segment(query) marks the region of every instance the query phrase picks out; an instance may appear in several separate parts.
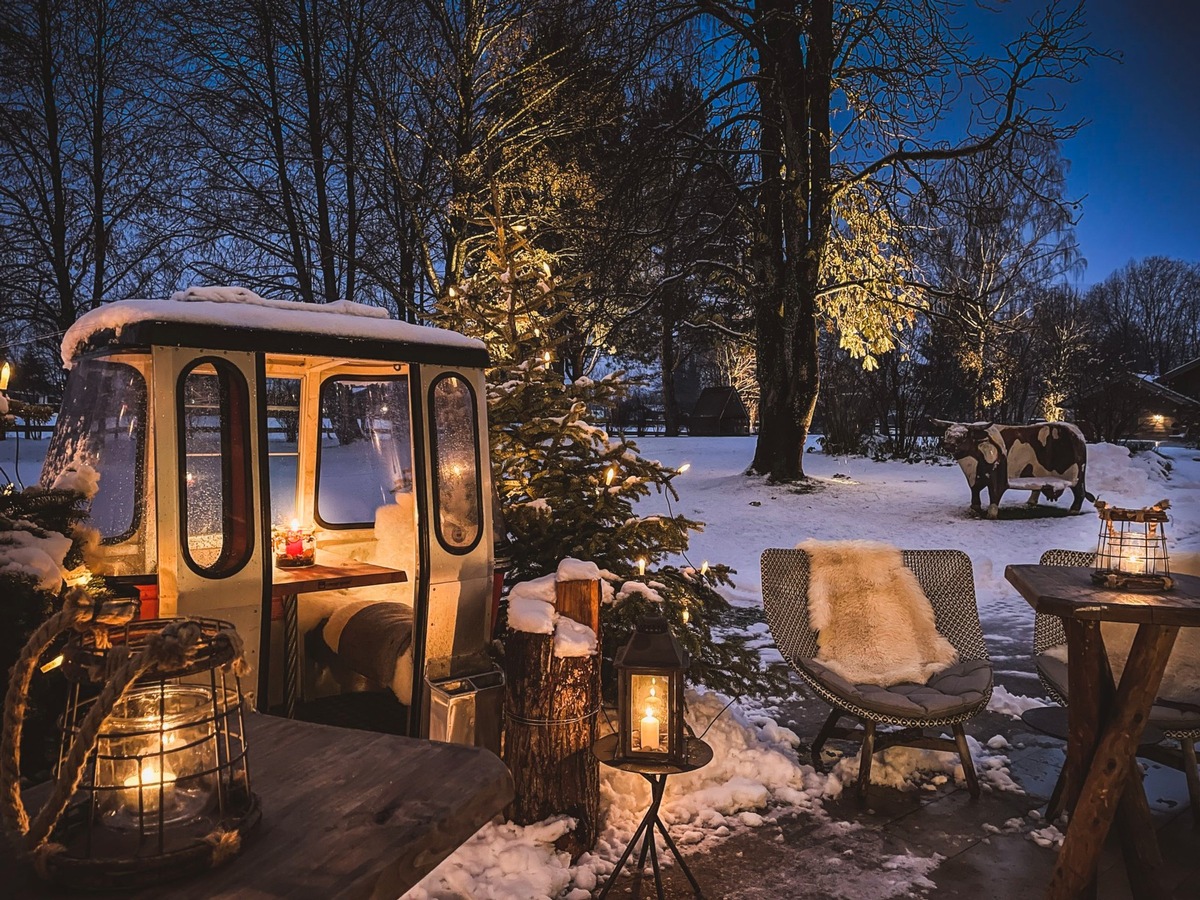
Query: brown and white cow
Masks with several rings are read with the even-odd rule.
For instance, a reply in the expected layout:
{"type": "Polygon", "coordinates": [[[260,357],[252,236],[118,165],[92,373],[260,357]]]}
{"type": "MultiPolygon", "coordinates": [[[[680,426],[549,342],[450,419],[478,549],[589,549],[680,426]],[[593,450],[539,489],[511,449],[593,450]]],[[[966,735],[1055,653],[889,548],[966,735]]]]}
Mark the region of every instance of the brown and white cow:
{"type": "Polygon", "coordinates": [[[1029,505],[1037,505],[1039,493],[1054,501],[1069,487],[1073,493],[1072,512],[1079,512],[1085,495],[1086,445],[1082,434],[1074,424],[1060,422],[1050,422],[1032,425],[1000,425],[986,422],[958,423],[934,420],[935,424],[946,427],[942,442],[944,448],[953,455],[963,470],[972,491],[971,508],[981,513],[981,493],[986,486],[989,503],[986,518],[997,519],[999,502],[1006,490],[1030,490],[1029,505]]]}

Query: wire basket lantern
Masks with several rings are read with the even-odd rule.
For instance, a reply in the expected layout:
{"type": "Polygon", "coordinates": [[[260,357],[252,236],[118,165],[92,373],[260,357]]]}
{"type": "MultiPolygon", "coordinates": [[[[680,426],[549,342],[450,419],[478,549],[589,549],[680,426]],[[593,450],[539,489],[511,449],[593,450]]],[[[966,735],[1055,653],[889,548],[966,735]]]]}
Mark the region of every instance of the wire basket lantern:
{"type": "Polygon", "coordinates": [[[63,653],[63,670],[70,683],[57,771],[49,799],[35,818],[17,829],[18,842],[40,874],[59,885],[78,890],[133,889],[198,873],[224,862],[240,852],[242,839],[261,819],[260,805],[251,789],[240,678],[245,669],[240,639],[230,623],[212,619],[137,620],[111,627],[75,627],[63,653]]]}
{"type": "Polygon", "coordinates": [[[1093,581],[1108,587],[1129,590],[1158,591],[1171,589],[1174,583],[1170,575],[1165,529],[1170,501],[1164,500],[1152,506],[1139,509],[1119,508],[1098,500],[1095,504],[1101,522],[1094,565],[1093,581]]]}

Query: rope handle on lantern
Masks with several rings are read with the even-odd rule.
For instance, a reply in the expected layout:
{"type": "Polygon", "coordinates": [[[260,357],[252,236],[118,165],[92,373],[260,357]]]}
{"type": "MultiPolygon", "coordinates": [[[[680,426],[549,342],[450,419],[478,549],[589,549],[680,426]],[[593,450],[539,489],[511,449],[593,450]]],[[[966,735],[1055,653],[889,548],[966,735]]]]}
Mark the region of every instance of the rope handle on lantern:
{"type": "MultiPolygon", "coordinates": [[[[109,678],[74,736],[49,797],[31,824],[20,793],[19,748],[29,685],[38,659],[55,637],[68,630],[94,631],[98,647],[107,643],[107,629],[96,622],[91,599],[82,589],[67,593],[63,610],[51,618],[31,635],[15,665],[5,699],[3,733],[0,743],[0,814],[7,837],[17,849],[40,860],[57,847],[47,842],[78,786],[106,718],[140,676],[155,665],[182,667],[195,655],[203,630],[200,624],[184,619],[168,623],[159,633],[150,636],[142,650],[131,657],[125,647],[120,650],[122,656],[112,656],[109,678]]],[[[245,667],[240,638],[235,632],[223,631],[217,636],[230,642],[235,653],[230,664],[236,671],[245,667]]],[[[132,616],[132,612],[122,618],[127,622],[132,616]]]]}

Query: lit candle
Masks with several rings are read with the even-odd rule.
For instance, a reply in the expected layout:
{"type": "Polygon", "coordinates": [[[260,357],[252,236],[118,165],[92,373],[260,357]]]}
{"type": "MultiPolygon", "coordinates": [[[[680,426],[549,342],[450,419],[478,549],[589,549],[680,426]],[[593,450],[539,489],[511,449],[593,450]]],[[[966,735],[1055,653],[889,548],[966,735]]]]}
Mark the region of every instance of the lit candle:
{"type": "Polygon", "coordinates": [[[300,524],[298,520],[293,519],[285,538],[286,542],[285,553],[289,558],[300,558],[303,554],[303,538],[300,529],[300,524]]]}
{"type": "Polygon", "coordinates": [[[138,809],[140,792],[140,808],[145,812],[157,813],[159,809],[160,788],[164,808],[171,806],[173,789],[176,776],[169,768],[164,767],[160,778],[157,761],[147,759],[138,773],[128,776],[124,781],[124,802],[132,809],[138,809]]]}
{"type": "Polygon", "coordinates": [[[654,716],[651,708],[647,707],[645,717],[641,719],[640,730],[641,750],[659,750],[659,720],[654,716]]]}
{"type": "Polygon", "coordinates": [[[1145,574],[1145,560],[1137,554],[1129,554],[1124,561],[1124,571],[1128,574],[1145,574]]]}

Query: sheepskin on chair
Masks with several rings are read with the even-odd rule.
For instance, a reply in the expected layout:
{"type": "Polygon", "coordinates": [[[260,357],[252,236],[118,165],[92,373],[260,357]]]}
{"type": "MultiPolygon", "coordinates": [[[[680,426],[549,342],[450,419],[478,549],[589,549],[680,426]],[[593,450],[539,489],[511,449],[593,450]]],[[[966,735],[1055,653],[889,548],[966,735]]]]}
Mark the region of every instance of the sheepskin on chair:
{"type": "Polygon", "coordinates": [[[818,661],[853,684],[889,686],[905,682],[925,684],[929,678],[957,661],[957,650],[936,629],[935,614],[914,573],[904,565],[900,549],[885,543],[866,541],[825,542],[808,539],[797,546],[810,555],[811,567],[808,595],[810,624],[817,633],[818,661]]]}

